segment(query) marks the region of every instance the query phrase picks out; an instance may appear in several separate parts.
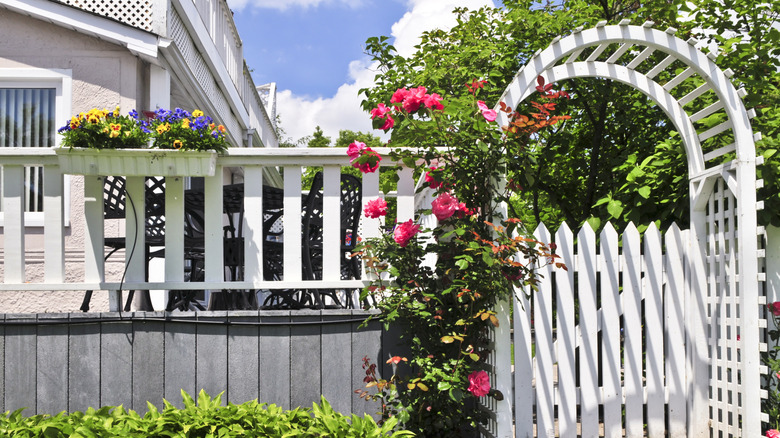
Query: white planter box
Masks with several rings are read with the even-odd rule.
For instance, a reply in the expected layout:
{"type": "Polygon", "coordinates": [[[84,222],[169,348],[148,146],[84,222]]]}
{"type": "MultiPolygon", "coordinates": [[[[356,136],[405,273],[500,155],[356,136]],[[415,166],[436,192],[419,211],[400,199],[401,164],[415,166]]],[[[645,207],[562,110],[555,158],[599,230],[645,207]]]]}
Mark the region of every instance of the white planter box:
{"type": "Polygon", "coordinates": [[[62,173],[80,175],[125,176],[214,176],[216,167],[216,151],[188,151],[149,149],[119,149],[57,148],[56,152],[62,173]]]}

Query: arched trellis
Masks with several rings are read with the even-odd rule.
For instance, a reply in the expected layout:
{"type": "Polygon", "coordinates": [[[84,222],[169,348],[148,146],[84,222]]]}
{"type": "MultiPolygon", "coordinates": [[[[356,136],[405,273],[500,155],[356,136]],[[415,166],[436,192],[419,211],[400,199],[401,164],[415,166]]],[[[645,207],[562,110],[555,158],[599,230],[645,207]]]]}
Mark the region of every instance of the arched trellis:
{"type": "MultiPolygon", "coordinates": [[[[656,30],[651,22],[636,27],[625,20],[618,25],[607,26],[605,21],[588,30],[577,29],[572,35],[554,40],[548,48],[535,54],[506,89],[500,101],[514,107],[534,93],[537,77],[542,75],[548,83],[569,79],[589,77],[605,78],[626,84],[644,93],[664,111],[681,136],[687,156],[691,198],[691,235],[687,256],[687,284],[690,289],[685,306],[687,436],[710,436],[710,432],[739,436],[759,436],[761,432],[760,397],[760,373],[767,371],[760,363],[759,347],[760,341],[759,282],[756,212],[762,205],[756,202],[756,172],[755,139],[750,122],[755,113],[746,110],[741,100],[745,90],[736,90],[729,80],[731,71],[722,71],[713,61],[714,55],[706,55],[696,47],[697,40],[684,41],[675,36],[676,29],[656,30]],[[705,128],[697,127],[706,117],[722,114],[720,125],[705,128]],[[717,383],[728,379],[730,395],[725,400],[717,383]],[[722,306],[718,301],[722,296],[735,297],[734,306],[722,306]],[[735,210],[730,218],[723,216],[724,209],[735,210]],[[714,139],[733,140],[724,147],[714,139]],[[701,148],[708,140],[719,145],[701,148]],[[720,360],[721,355],[730,355],[731,361],[720,360]],[[735,362],[740,372],[731,375],[735,362]],[[727,230],[732,238],[723,240],[727,230]]],[[[511,424],[512,397],[508,397],[495,407],[498,423],[511,424]]],[[[509,356],[497,352],[497,370],[508,368],[509,356]]],[[[499,387],[511,384],[499,371],[496,379],[499,387]]],[[[499,111],[499,124],[508,125],[507,115],[499,111]]]]}

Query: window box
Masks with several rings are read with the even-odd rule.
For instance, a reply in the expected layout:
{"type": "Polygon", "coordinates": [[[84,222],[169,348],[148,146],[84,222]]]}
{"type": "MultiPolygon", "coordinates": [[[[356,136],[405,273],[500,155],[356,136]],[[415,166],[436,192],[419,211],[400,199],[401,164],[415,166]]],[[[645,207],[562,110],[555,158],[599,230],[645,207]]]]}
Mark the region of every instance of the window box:
{"type": "Polygon", "coordinates": [[[62,174],[88,175],[149,176],[214,176],[216,168],[216,151],[187,151],[156,149],[105,149],[77,148],[55,148],[62,174]]]}

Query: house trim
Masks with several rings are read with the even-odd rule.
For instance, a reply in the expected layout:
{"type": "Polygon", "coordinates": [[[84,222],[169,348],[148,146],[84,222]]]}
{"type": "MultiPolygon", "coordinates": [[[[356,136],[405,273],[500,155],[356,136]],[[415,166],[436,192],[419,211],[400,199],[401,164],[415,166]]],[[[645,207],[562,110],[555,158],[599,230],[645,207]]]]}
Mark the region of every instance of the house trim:
{"type": "Polygon", "coordinates": [[[46,0],[3,0],[0,6],[13,11],[94,37],[125,47],[132,53],[149,61],[157,58],[158,36],[108,18],[57,2],[46,0]]]}

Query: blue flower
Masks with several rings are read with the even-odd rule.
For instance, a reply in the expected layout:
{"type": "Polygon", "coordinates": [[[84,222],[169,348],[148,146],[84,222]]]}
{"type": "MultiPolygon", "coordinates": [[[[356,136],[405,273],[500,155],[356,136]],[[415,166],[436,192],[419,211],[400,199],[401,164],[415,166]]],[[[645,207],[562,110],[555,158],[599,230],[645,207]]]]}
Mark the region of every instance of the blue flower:
{"type": "Polygon", "coordinates": [[[140,119],[139,118],[138,112],[134,109],[129,112],[129,116],[136,120],[140,119]]]}

